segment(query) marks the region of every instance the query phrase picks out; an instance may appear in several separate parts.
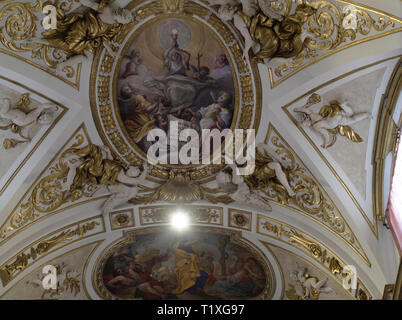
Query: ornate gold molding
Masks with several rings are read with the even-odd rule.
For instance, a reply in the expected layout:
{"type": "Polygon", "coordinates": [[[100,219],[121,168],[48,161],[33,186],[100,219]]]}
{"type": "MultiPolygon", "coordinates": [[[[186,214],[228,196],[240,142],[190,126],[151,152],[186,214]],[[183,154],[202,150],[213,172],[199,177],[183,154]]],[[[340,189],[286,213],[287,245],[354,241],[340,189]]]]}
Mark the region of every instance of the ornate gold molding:
{"type": "Polygon", "coordinates": [[[81,125],[67,141],[40,174],[21,199],[17,204],[0,228],[0,245],[4,244],[9,239],[33,224],[38,222],[47,217],[75,206],[107,197],[105,195],[97,198],[91,197],[95,186],[86,185],[84,192],[73,193],[69,193],[62,188],[63,181],[66,177],[68,169],[64,161],[63,157],[69,149],[75,146],[82,146],[90,142],[85,126],[81,125]]]}
{"type": "Polygon", "coordinates": [[[251,231],[252,227],[252,212],[236,209],[232,208],[228,208],[228,226],[231,227],[246,230],[251,231]]]}
{"type": "Polygon", "coordinates": [[[79,250],[88,246],[95,245],[94,247],[88,256],[87,260],[84,266],[84,270],[81,277],[81,281],[83,285],[84,291],[88,299],[91,299],[86,288],[85,283],[85,277],[87,266],[88,261],[99,246],[104,240],[99,240],[97,241],[96,241],[84,244],[83,245],[63,253],[57,256],[49,261],[44,263],[40,266],[32,271],[28,273],[7,289],[4,293],[0,295],[0,299],[4,299],[4,298],[10,291],[27,278],[34,273],[40,271],[38,270],[42,270],[45,265],[49,264],[49,262],[60,258],[66,255],[79,250]]]}
{"type": "MultiPolygon", "coordinates": [[[[142,1],[130,3],[126,8],[136,13],[143,21],[135,22],[132,29],[125,40],[122,40],[123,52],[130,46],[132,40],[144,27],[158,19],[169,17],[187,19],[205,26],[221,45],[229,59],[232,67],[236,91],[236,106],[231,129],[237,128],[244,129],[253,128],[257,130],[259,125],[261,110],[261,88],[258,70],[257,66],[244,60],[242,56],[242,51],[237,33],[218,18],[213,10],[190,0],[175,1],[159,0],[146,3],[142,1]],[[166,12],[166,2],[180,4],[181,13],[166,12]]],[[[91,108],[98,131],[105,145],[109,146],[122,161],[139,167],[146,160],[146,156],[130,138],[123,125],[117,111],[116,89],[118,70],[122,57],[116,59],[104,51],[95,54],[90,83],[90,92],[91,108]]],[[[212,175],[218,171],[223,166],[211,165],[182,165],[167,165],[153,168],[150,175],[157,179],[162,179],[166,181],[170,173],[170,169],[186,169],[187,173],[191,180],[196,180],[206,182],[214,179],[212,175]]]]}
{"type": "MultiPolygon", "coordinates": [[[[39,16],[42,12],[44,4],[43,0],[37,0],[35,4],[27,2],[17,2],[7,3],[0,7],[0,23],[4,21],[4,27],[0,28],[0,42],[3,46],[0,50],[1,52],[14,57],[32,65],[58,78],[79,91],[79,85],[81,66],[81,62],[75,66],[67,66],[62,70],[63,76],[57,74],[55,68],[64,55],[62,51],[43,44],[29,44],[25,41],[36,35],[42,27],[39,16]],[[27,53],[31,53],[31,60],[27,58],[27,53]]],[[[56,0],[53,5],[66,13],[78,7],[74,0],[56,0]]]]}
{"type": "MultiPolygon", "coordinates": [[[[289,118],[296,126],[308,141],[334,175],[348,194],[360,212],[370,228],[373,232],[376,237],[377,235],[377,224],[371,222],[351,191],[345,183],[338,174],[334,168],[329,162],[323,154],[319,147],[315,144],[289,110],[288,111],[289,107],[302,100],[305,99],[312,94],[331,84],[348,77],[353,74],[372,67],[385,62],[398,58],[400,56],[394,56],[389,58],[378,61],[373,63],[353,70],[337,77],[322,84],[321,85],[310,90],[303,95],[295,99],[289,103],[282,107],[282,109],[286,114],[289,118]]],[[[375,215],[373,211],[373,217],[375,222],[375,215]]]]}
{"type": "Polygon", "coordinates": [[[4,185],[0,189],[0,197],[2,194],[10,184],[15,177],[21,169],[26,163],[37,149],[43,141],[66,113],[68,110],[68,108],[64,106],[42,94],[16,81],[10,79],[4,76],[0,75],[0,79],[6,81],[22,88],[27,91],[28,91],[49,101],[55,104],[63,110],[59,115],[53,122],[46,131],[36,144],[30,151],[18,167],[12,174],[8,179],[4,185]]]}
{"type": "MultiPolygon", "coordinates": [[[[352,1],[340,0],[333,1],[325,0],[319,0],[315,1],[307,1],[307,3],[317,9],[317,12],[309,18],[306,28],[310,34],[305,43],[305,48],[300,55],[296,57],[289,62],[276,67],[275,69],[269,68],[270,82],[271,88],[274,88],[303,69],[347,48],[372,40],[384,37],[391,34],[402,31],[401,25],[402,21],[401,19],[376,9],[359,4],[352,1]],[[355,7],[356,28],[344,28],[343,21],[350,13],[343,12],[344,8],[348,6],[355,7]],[[344,44],[349,38],[351,42],[344,44]]],[[[287,0],[280,0],[276,10],[282,14],[288,14],[296,4],[287,0]]]]}
{"type": "Polygon", "coordinates": [[[0,266],[0,278],[4,287],[11,281],[17,277],[27,268],[34,263],[52,253],[70,244],[83,239],[105,232],[105,228],[104,221],[102,216],[98,216],[74,223],[50,233],[24,248],[17,254],[8,260],[0,266]]]}
{"type": "MultiPolygon", "coordinates": [[[[180,203],[185,202],[191,202],[199,200],[206,200],[213,203],[223,203],[227,204],[233,201],[231,197],[225,192],[221,195],[213,195],[222,192],[219,188],[211,188],[203,186],[199,182],[195,181],[191,178],[191,173],[185,172],[176,172],[170,170],[166,181],[154,180],[152,181],[158,184],[156,187],[149,187],[141,185],[139,187],[139,193],[141,194],[130,200],[130,202],[137,205],[140,204],[148,204],[158,201],[164,201],[180,203]]],[[[154,167],[151,171],[151,174],[160,169],[154,167]]]]}
{"type": "MultiPolygon", "coordinates": [[[[359,300],[371,300],[372,296],[359,278],[357,281],[357,286],[356,290],[354,294],[349,290],[345,290],[342,285],[341,280],[335,277],[333,273],[329,273],[331,276],[331,278],[334,278],[336,284],[343,290],[352,298],[359,300]]],[[[272,243],[267,242],[260,240],[261,242],[267,249],[273,251],[270,247],[274,247],[284,252],[289,255],[294,256],[303,261],[314,269],[318,270],[323,273],[327,273],[325,271],[326,268],[322,270],[311,263],[310,261],[299,255],[282,247],[280,247],[272,243]]],[[[299,247],[295,246],[290,242],[288,244],[305,253],[305,251],[300,249],[299,247]]],[[[276,239],[282,242],[285,242],[285,240],[276,239]]],[[[278,264],[280,267],[279,259],[278,264]]],[[[275,237],[270,236],[274,239],[275,237]]]]}
{"type": "Polygon", "coordinates": [[[280,241],[300,250],[309,255],[316,261],[320,263],[323,267],[329,270],[333,276],[337,278],[337,280],[341,282],[348,274],[343,272],[343,268],[346,264],[329,249],[316,239],[297,228],[278,220],[261,215],[257,215],[257,233],[280,241]]]}
{"type": "MultiPolygon", "coordinates": [[[[385,211],[383,202],[384,182],[385,174],[384,169],[386,156],[391,152],[393,152],[394,161],[396,156],[395,150],[397,138],[397,126],[393,119],[393,114],[401,91],[402,83],[402,58],[400,58],[391,76],[386,90],[382,96],[378,113],[372,157],[373,173],[372,189],[373,195],[373,213],[380,221],[384,221],[384,215],[385,211]]],[[[392,182],[392,172],[390,172],[390,179],[392,182]]]]}
{"type": "Polygon", "coordinates": [[[109,218],[111,229],[112,230],[123,229],[121,228],[135,227],[134,209],[128,209],[124,210],[114,211],[109,214],[109,218]]]}
{"type": "MultiPolygon", "coordinates": [[[[198,224],[223,225],[223,208],[214,206],[194,206],[186,205],[184,206],[180,206],[180,209],[187,213],[190,217],[191,223],[198,224]]],[[[140,207],[139,212],[140,224],[142,225],[161,224],[168,223],[170,216],[179,208],[176,206],[163,205],[165,206],[140,207]]]]}
{"type": "Polygon", "coordinates": [[[287,174],[290,181],[290,184],[296,193],[295,197],[283,199],[275,190],[264,191],[271,201],[300,213],[318,223],[334,234],[345,242],[367,265],[371,266],[370,261],[355,236],[353,231],[343,217],[327,193],[302,161],[274,127],[270,122],[265,143],[270,143],[276,151],[286,162],[291,163],[287,170],[287,174]]]}

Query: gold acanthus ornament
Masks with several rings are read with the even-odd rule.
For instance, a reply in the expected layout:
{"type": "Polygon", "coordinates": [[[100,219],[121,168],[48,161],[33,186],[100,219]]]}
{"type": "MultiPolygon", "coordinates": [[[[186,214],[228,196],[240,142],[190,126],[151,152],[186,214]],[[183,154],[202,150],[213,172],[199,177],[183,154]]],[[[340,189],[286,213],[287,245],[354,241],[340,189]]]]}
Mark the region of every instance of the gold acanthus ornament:
{"type": "Polygon", "coordinates": [[[349,275],[349,271],[345,270],[342,265],[340,261],[330,252],[320,244],[318,242],[307,239],[307,236],[302,234],[302,232],[298,231],[294,228],[284,225],[273,220],[269,221],[267,217],[264,217],[262,221],[261,226],[263,228],[264,232],[273,233],[277,239],[282,239],[283,236],[290,244],[296,245],[294,246],[304,248],[308,252],[319,262],[327,268],[333,275],[339,279],[343,279],[349,275]]]}
{"type": "Polygon", "coordinates": [[[97,221],[93,221],[77,226],[76,228],[63,231],[56,235],[46,240],[41,241],[36,245],[31,247],[28,253],[22,252],[16,256],[13,262],[1,266],[0,271],[0,276],[3,286],[5,286],[13,279],[26,269],[27,267],[41,256],[47,253],[57,246],[70,242],[75,238],[80,238],[96,227],[100,223],[97,221]]]}
{"type": "Polygon", "coordinates": [[[307,21],[309,17],[315,13],[315,9],[311,6],[304,3],[297,6],[294,13],[283,16],[274,11],[273,6],[276,1],[242,0],[207,0],[212,5],[219,5],[218,16],[224,20],[233,20],[234,25],[242,35],[245,40],[245,46],[243,56],[247,58],[251,49],[253,53],[255,61],[264,63],[275,57],[289,58],[295,57],[303,50],[305,33],[303,26],[307,21]]]}
{"type": "Polygon", "coordinates": [[[135,18],[129,11],[119,8],[108,0],[103,0],[98,3],[91,0],[56,0],[50,4],[56,8],[56,29],[43,30],[42,21],[43,17],[42,10],[50,3],[38,0],[36,3],[24,2],[12,2],[0,7],[0,22],[6,27],[0,27],[0,43],[8,50],[0,50],[17,57],[58,77],[78,89],[81,65],[79,61],[83,57],[91,57],[94,51],[104,46],[108,51],[113,52],[122,40],[129,25],[135,18]],[[31,52],[31,61],[25,57],[25,52],[31,52]],[[76,77],[76,83],[66,79],[76,77]],[[50,70],[43,68],[41,60],[50,70]],[[82,10],[81,6],[85,8],[83,13],[76,12],[82,10]],[[43,38],[37,34],[42,33],[43,38]]]}
{"type": "MultiPolygon", "coordinates": [[[[0,23],[5,27],[0,27],[0,42],[7,50],[0,48],[0,51],[11,54],[41,69],[45,70],[42,65],[54,69],[57,67],[58,63],[64,59],[65,55],[61,49],[51,47],[48,43],[35,43],[29,40],[33,37],[43,28],[41,24],[42,15],[42,11],[46,3],[42,0],[37,0],[36,3],[30,2],[11,2],[6,4],[0,8],[0,23]],[[27,52],[31,53],[30,60],[24,57],[27,52]]],[[[61,68],[62,76],[57,76],[67,83],[77,88],[79,79],[80,70],[80,66],[73,66],[69,65],[61,68]],[[72,78],[76,75],[76,84],[67,79],[72,78]]],[[[76,0],[56,0],[51,4],[64,13],[76,8],[76,0]]],[[[51,74],[55,75],[54,70],[51,74]]]]}
{"type": "Polygon", "coordinates": [[[75,142],[61,154],[56,164],[50,168],[50,173],[41,179],[34,187],[28,199],[18,207],[16,208],[16,212],[13,212],[8,222],[3,224],[0,231],[0,237],[5,238],[8,233],[20,228],[37,219],[42,214],[54,211],[64,204],[71,201],[75,201],[83,197],[91,197],[96,188],[96,184],[92,181],[88,181],[85,185],[70,191],[65,186],[69,169],[70,161],[74,162],[74,159],[67,159],[67,155],[75,150],[84,143],[85,139],[82,134],[78,134],[75,138],[75,142]]]}
{"type": "Polygon", "coordinates": [[[258,62],[265,63],[270,67],[271,85],[273,87],[310,64],[351,45],[366,41],[400,31],[402,28],[396,28],[396,23],[401,23],[400,19],[350,1],[322,0],[271,0],[266,1],[258,0],[207,0],[210,5],[217,8],[218,15],[222,20],[231,21],[243,37],[245,42],[243,57],[247,58],[251,50],[252,59],[258,62]],[[388,28],[388,32],[380,33],[388,28]],[[376,33],[373,37],[370,33],[376,33]],[[278,80],[275,84],[274,80],[278,80]]]}
{"type": "Polygon", "coordinates": [[[47,30],[42,33],[43,38],[36,37],[32,37],[29,42],[43,44],[63,51],[66,55],[66,60],[77,56],[92,57],[99,48],[105,47],[109,54],[114,55],[115,48],[122,39],[126,25],[134,21],[134,17],[130,11],[118,7],[109,0],[102,0],[98,3],[92,0],[79,0],[80,4],[87,9],[84,13],[76,13],[74,12],[67,14],[61,9],[57,9],[57,20],[56,29],[51,29],[47,30]]]}
{"type": "MultiPolygon", "coordinates": [[[[317,1],[304,1],[309,5],[314,8],[314,14],[310,15],[303,27],[306,31],[306,36],[303,50],[295,57],[292,60],[278,66],[274,67],[274,75],[278,78],[284,77],[285,73],[289,73],[294,69],[300,70],[304,64],[308,65],[309,60],[320,58],[322,56],[327,56],[330,51],[336,52],[344,44],[348,41],[358,43],[372,32],[381,32],[388,28],[394,28],[397,19],[392,18],[388,15],[382,14],[376,10],[372,10],[348,1],[315,0],[317,1]],[[373,15],[377,15],[373,19],[373,15]]],[[[277,12],[285,15],[292,11],[296,4],[288,0],[280,0],[274,2],[272,5],[277,12]]],[[[391,32],[399,31],[396,29],[391,32]]],[[[371,38],[367,37],[367,40],[371,38]]]]}

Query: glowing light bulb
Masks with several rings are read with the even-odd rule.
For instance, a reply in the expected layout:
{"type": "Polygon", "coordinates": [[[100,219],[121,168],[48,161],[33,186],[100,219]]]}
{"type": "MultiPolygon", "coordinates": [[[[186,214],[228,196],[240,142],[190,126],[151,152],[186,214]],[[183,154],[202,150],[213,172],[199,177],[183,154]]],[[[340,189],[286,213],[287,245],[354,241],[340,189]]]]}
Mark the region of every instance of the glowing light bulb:
{"type": "Polygon", "coordinates": [[[179,231],[182,231],[188,228],[190,223],[190,221],[188,215],[181,211],[176,211],[178,212],[173,213],[170,219],[170,223],[173,228],[179,231]]]}

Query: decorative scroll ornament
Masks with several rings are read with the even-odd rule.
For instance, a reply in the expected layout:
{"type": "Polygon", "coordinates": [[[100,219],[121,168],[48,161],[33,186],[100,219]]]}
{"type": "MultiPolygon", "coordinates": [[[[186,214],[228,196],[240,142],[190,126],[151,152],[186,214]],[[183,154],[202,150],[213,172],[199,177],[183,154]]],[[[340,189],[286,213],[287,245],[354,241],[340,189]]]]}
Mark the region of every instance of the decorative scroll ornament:
{"type": "MultiPolygon", "coordinates": [[[[302,26],[306,31],[306,36],[303,50],[295,57],[285,63],[277,62],[277,66],[270,65],[271,88],[276,86],[299,71],[324,58],[341,50],[360,43],[385,36],[393,33],[401,31],[401,20],[395,17],[350,1],[323,0],[309,1],[305,3],[314,8],[314,14],[308,17],[307,22],[302,26]]],[[[288,0],[278,0],[271,2],[272,8],[279,14],[286,16],[295,10],[297,2],[288,0]]]]}
{"type": "MultiPolygon", "coordinates": [[[[55,69],[60,61],[63,61],[65,54],[62,50],[52,47],[46,44],[33,43],[28,40],[44,30],[41,23],[44,16],[42,13],[43,7],[47,4],[40,0],[36,0],[36,3],[26,2],[15,2],[0,4],[0,24],[4,27],[0,27],[0,42],[4,48],[0,47],[0,51],[18,58],[39,68],[59,78],[68,84],[78,89],[80,76],[81,64],[65,66],[62,68],[61,73],[57,74],[55,69]]],[[[67,13],[77,8],[76,0],[56,0],[53,4],[59,12],[67,13]]]]}
{"type": "MultiPolygon", "coordinates": [[[[320,185],[290,147],[270,123],[266,141],[273,147],[278,155],[282,158],[282,163],[288,164],[284,167],[284,171],[289,181],[290,185],[297,195],[290,198],[285,189],[274,179],[268,179],[263,183],[256,184],[252,185],[254,189],[265,195],[270,200],[301,213],[320,223],[332,232],[343,239],[354,251],[360,255],[367,264],[369,264],[367,257],[356,238],[352,230],[342,216],[329,197],[320,185]]],[[[256,171],[260,165],[264,165],[256,162],[256,171]]]]}
{"type": "Polygon", "coordinates": [[[66,55],[65,60],[58,65],[64,67],[65,61],[71,64],[73,59],[81,59],[84,57],[92,57],[95,52],[102,47],[106,48],[110,54],[114,55],[114,51],[116,51],[118,46],[118,40],[124,32],[126,25],[132,22],[135,18],[129,11],[119,7],[107,0],[102,0],[98,3],[92,0],[80,0],[80,4],[84,6],[86,10],[83,14],[74,12],[67,14],[62,10],[57,10],[57,21],[56,28],[42,32],[43,38],[35,37],[30,38],[30,42],[48,45],[54,48],[62,50],[66,55]]]}
{"type": "Polygon", "coordinates": [[[321,102],[321,97],[315,93],[309,97],[307,102],[304,106],[293,109],[299,116],[299,120],[303,126],[309,127],[313,131],[322,139],[321,147],[325,148],[329,148],[336,142],[336,138],[338,134],[345,137],[353,142],[361,142],[364,140],[349,126],[355,123],[371,117],[370,113],[365,112],[354,114],[353,110],[349,107],[347,103],[340,103],[336,100],[332,101],[327,105],[322,106],[318,114],[308,109],[312,105],[321,102]]]}
{"type": "Polygon", "coordinates": [[[62,231],[55,235],[43,240],[40,240],[37,244],[25,249],[17,255],[17,256],[0,267],[0,276],[3,286],[6,286],[9,282],[15,278],[33,263],[53,251],[65,245],[76,241],[88,236],[89,233],[95,234],[100,231],[97,226],[101,225],[100,217],[98,217],[89,222],[83,223],[78,223],[72,226],[67,227],[62,231]]]}
{"type": "Polygon", "coordinates": [[[247,59],[250,49],[254,53],[254,61],[264,63],[275,57],[291,58],[299,55],[303,51],[305,33],[302,26],[315,11],[313,7],[304,3],[296,6],[294,13],[283,16],[275,12],[272,7],[276,1],[240,0],[207,0],[212,5],[219,5],[218,16],[224,20],[232,20],[235,26],[245,39],[245,47],[243,53],[243,57],[247,59]]]}
{"type": "Polygon", "coordinates": [[[69,141],[56,156],[54,161],[52,161],[35,183],[31,187],[0,228],[0,238],[4,239],[10,234],[36,220],[41,216],[55,211],[64,205],[69,202],[74,202],[82,198],[87,198],[91,197],[96,189],[96,185],[93,181],[82,186],[82,188],[76,189],[71,192],[66,188],[67,177],[69,170],[69,160],[66,156],[78,147],[87,144],[86,129],[79,128],[78,132],[73,135],[73,141],[69,141]]]}
{"type": "MultiPolygon", "coordinates": [[[[351,269],[345,268],[346,263],[343,261],[333,252],[321,242],[310,235],[296,228],[278,220],[261,215],[257,215],[257,233],[280,241],[288,244],[311,256],[316,261],[329,271],[338,282],[343,285],[344,280],[351,276],[351,269]]],[[[357,275],[356,274],[358,288],[365,292],[366,296],[371,296],[357,275]]],[[[356,290],[355,295],[358,299],[358,290],[356,290]]],[[[352,288],[350,288],[348,292],[353,293],[352,288]]]]}

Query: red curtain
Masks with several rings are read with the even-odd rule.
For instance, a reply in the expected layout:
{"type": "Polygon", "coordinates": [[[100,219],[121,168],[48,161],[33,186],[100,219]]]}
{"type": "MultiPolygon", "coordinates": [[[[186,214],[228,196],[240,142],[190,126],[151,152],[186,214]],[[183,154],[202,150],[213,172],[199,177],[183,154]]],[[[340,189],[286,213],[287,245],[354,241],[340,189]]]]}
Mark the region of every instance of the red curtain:
{"type": "Polygon", "coordinates": [[[400,254],[402,257],[402,147],[400,143],[398,150],[395,166],[391,189],[386,212],[387,218],[397,246],[400,254]]]}

